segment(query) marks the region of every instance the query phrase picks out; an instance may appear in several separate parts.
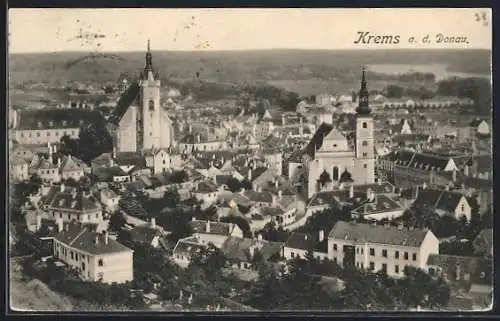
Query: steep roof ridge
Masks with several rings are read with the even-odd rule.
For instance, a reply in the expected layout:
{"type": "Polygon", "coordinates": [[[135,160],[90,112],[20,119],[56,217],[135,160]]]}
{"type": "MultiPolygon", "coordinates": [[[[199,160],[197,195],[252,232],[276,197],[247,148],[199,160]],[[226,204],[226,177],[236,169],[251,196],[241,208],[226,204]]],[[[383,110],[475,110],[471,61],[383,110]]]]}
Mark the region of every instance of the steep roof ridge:
{"type": "Polygon", "coordinates": [[[68,245],[70,245],[70,246],[74,244],[78,239],[79,238],[84,234],[87,232],[87,228],[85,227],[83,227],[83,228],[75,238],[71,241],[70,241],[68,245]]]}

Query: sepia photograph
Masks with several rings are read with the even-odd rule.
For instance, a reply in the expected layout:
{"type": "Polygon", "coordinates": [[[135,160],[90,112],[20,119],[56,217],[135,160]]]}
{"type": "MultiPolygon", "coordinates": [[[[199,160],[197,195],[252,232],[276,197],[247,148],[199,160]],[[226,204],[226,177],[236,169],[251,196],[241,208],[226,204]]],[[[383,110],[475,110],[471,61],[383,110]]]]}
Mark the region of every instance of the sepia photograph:
{"type": "Polygon", "coordinates": [[[176,9],[158,8],[70,9],[42,8],[8,10],[8,130],[7,289],[10,314],[113,312],[195,313],[202,314],[317,312],[487,312],[493,308],[492,33],[492,11],[487,8],[328,8],[176,9]]]}

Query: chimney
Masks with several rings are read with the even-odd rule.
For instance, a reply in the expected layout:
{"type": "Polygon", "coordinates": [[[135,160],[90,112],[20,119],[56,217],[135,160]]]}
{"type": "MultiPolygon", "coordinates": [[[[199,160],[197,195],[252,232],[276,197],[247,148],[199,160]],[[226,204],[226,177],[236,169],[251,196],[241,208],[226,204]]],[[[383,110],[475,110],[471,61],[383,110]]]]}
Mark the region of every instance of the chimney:
{"type": "Polygon", "coordinates": [[[117,153],[116,148],[117,147],[113,146],[112,153],[112,160],[116,159],[116,155],[117,153]]]}
{"type": "Polygon", "coordinates": [[[209,233],[210,233],[210,222],[211,221],[207,220],[206,225],[206,232],[209,233]]]}
{"type": "Polygon", "coordinates": [[[349,189],[349,198],[353,198],[354,196],[354,187],[352,184],[349,189]]]}
{"type": "Polygon", "coordinates": [[[197,219],[193,216],[191,220],[194,221],[197,219]]]}
{"type": "Polygon", "coordinates": [[[306,233],[304,236],[305,241],[306,240],[308,239],[308,235],[306,233]]]}
{"type": "Polygon", "coordinates": [[[280,199],[282,199],[282,192],[280,189],[278,192],[278,199],[282,200],[280,199]]]}
{"type": "Polygon", "coordinates": [[[415,195],[415,199],[418,199],[419,195],[420,186],[418,184],[416,187],[415,195]]]}
{"type": "Polygon", "coordinates": [[[64,192],[65,191],[65,187],[64,183],[61,183],[60,186],[60,192],[64,192]]]}
{"type": "Polygon", "coordinates": [[[464,175],[467,177],[469,177],[469,166],[467,165],[465,165],[464,170],[464,175]]]}
{"type": "Polygon", "coordinates": [[[155,217],[152,217],[150,223],[151,227],[154,228],[156,227],[156,221],[155,217]]]}
{"type": "Polygon", "coordinates": [[[456,182],[457,178],[457,172],[458,171],[454,170],[452,172],[452,181],[455,182],[456,182]]]}
{"type": "Polygon", "coordinates": [[[58,232],[62,232],[64,228],[64,224],[62,218],[59,218],[56,220],[57,224],[57,230],[58,232]]]}
{"type": "Polygon", "coordinates": [[[279,186],[279,182],[276,178],[275,180],[275,188],[278,188],[279,186]]]}
{"type": "Polygon", "coordinates": [[[99,234],[96,234],[94,239],[94,243],[95,245],[99,244],[99,234]]]}
{"type": "Polygon", "coordinates": [[[241,188],[240,190],[240,194],[243,195],[245,192],[245,188],[241,188]]]}
{"type": "Polygon", "coordinates": [[[272,195],[272,206],[277,206],[278,200],[277,196],[276,195],[272,195]]]}
{"type": "Polygon", "coordinates": [[[251,181],[252,181],[252,170],[250,167],[248,170],[248,174],[247,177],[248,175],[248,180],[251,181]]]}
{"type": "Polygon", "coordinates": [[[426,189],[427,185],[426,182],[423,182],[422,186],[422,190],[426,189]]]}
{"type": "Polygon", "coordinates": [[[260,234],[257,234],[257,239],[258,241],[262,241],[262,234],[258,233],[260,234]]]}
{"type": "Polygon", "coordinates": [[[109,240],[109,236],[107,231],[105,231],[107,230],[103,231],[103,237],[105,246],[106,245],[108,245],[109,240]]]}
{"type": "Polygon", "coordinates": [[[320,230],[319,233],[319,242],[322,242],[324,239],[324,230],[320,230]]]}

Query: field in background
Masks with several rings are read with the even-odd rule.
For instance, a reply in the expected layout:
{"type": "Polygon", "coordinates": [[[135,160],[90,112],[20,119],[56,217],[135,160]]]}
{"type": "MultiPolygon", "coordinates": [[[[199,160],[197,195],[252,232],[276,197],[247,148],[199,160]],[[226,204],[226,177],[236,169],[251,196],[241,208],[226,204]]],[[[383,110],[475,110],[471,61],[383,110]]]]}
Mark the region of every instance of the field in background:
{"type": "MultiPolygon", "coordinates": [[[[301,50],[258,50],[252,51],[184,52],[153,52],[153,64],[163,78],[198,79],[215,82],[248,83],[259,81],[274,81],[278,80],[293,81],[305,79],[318,79],[324,81],[337,81],[348,84],[358,79],[361,65],[386,64],[445,64],[448,71],[467,73],[490,74],[491,53],[487,50],[359,50],[355,51],[301,50]]],[[[86,53],[64,53],[23,54],[11,55],[9,59],[10,79],[13,85],[28,81],[37,82],[45,81],[63,83],[68,80],[101,82],[116,81],[122,72],[137,74],[144,65],[144,52],[106,54],[86,53]]]]}

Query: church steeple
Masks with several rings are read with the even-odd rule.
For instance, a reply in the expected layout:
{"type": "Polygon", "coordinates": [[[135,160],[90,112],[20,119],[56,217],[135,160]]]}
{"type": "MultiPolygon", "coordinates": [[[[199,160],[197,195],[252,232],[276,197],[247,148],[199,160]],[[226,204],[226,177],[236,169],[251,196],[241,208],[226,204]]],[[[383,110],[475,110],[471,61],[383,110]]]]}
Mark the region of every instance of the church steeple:
{"type": "Polygon", "coordinates": [[[366,70],[365,66],[363,66],[362,71],[361,90],[360,88],[359,95],[359,102],[356,111],[358,115],[367,115],[371,113],[371,109],[370,109],[368,100],[369,94],[368,89],[367,91],[366,74],[366,70]]]}
{"type": "Polygon", "coordinates": [[[150,49],[150,41],[148,38],[147,47],[147,51],[145,59],[146,60],[145,71],[153,71],[152,66],[152,55],[150,49]]]}

